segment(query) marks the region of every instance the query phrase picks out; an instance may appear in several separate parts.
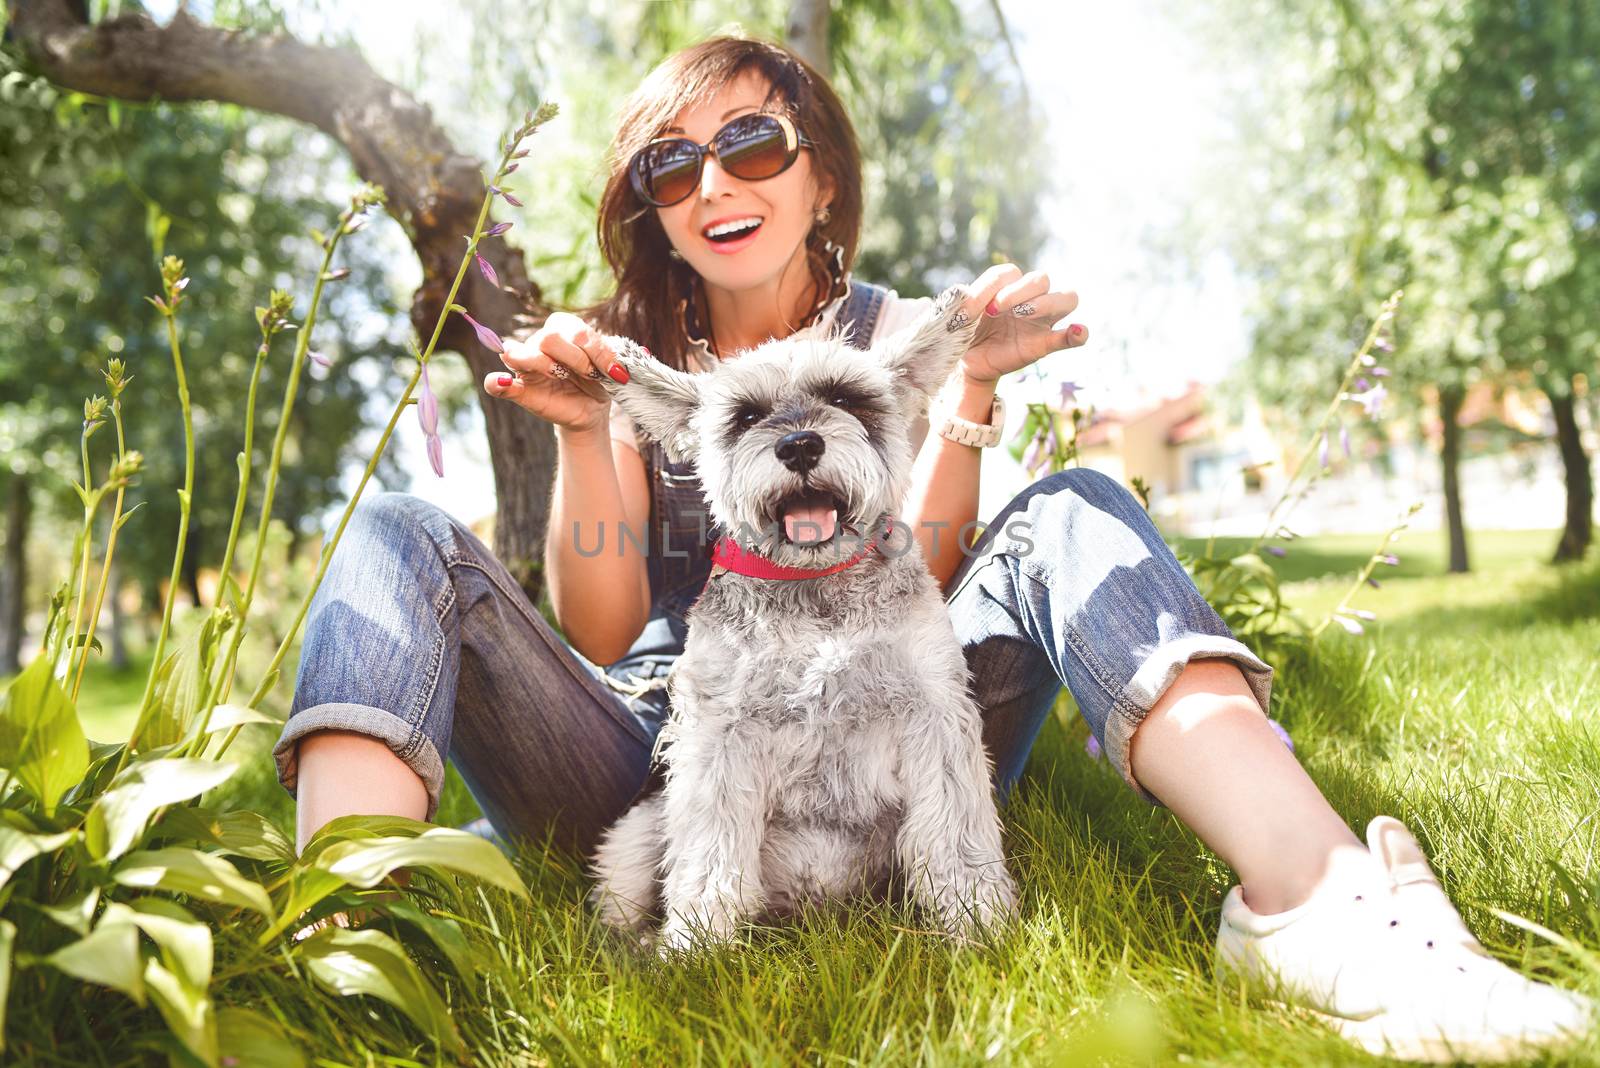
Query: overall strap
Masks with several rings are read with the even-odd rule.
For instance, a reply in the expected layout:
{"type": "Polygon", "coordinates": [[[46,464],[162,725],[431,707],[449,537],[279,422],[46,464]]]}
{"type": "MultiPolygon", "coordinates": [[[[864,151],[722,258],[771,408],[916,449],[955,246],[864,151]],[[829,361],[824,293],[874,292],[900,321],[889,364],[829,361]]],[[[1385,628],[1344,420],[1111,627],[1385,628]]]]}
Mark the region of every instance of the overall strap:
{"type": "Polygon", "coordinates": [[[836,322],[840,325],[850,325],[854,327],[850,340],[851,346],[858,349],[869,348],[880,315],[885,304],[888,292],[885,288],[867,283],[851,280],[851,291],[839,313],[836,322]]]}

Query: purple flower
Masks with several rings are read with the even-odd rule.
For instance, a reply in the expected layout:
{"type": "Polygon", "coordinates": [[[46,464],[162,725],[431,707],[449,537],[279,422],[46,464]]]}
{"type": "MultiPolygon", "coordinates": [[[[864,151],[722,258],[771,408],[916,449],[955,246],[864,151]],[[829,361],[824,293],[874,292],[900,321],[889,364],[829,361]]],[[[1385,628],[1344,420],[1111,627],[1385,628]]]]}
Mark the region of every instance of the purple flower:
{"type": "Polygon", "coordinates": [[[1357,392],[1364,392],[1370,388],[1370,384],[1367,378],[1361,377],[1356,380],[1355,385],[1357,392]]]}
{"type": "Polygon", "coordinates": [[[1362,404],[1369,418],[1377,419],[1380,413],[1383,400],[1387,395],[1387,389],[1380,383],[1363,393],[1357,398],[1362,404]]]}
{"type": "Polygon", "coordinates": [[[338,281],[348,277],[351,273],[350,267],[340,267],[324,274],[322,278],[326,281],[338,281]]]}
{"type": "Polygon", "coordinates": [[[504,200],[509,204],[516,207],[523,207],[523,202],[517,197],[509,192],[503,192],[502,195],[504,200]]]}
{"type": "Polygon", "coordinates": [[[1075,382],[1069,381],[1061,383],[1060,407],[1065,409],[1074,403],[1076,399],[1076,393],[1080,386],[1075,382]]]}
{"type": "Polygon", "coordinates": [[[484,231],[484,236],[497,236],[510,230],[513,224],[509,222],[501,222],[491,226],[484,231]]]}
{"type": "Polygon", "coordinates": [[[1266,546],[1266,551],[1275,557],[1282,558],[1287,555],[1287,550],[1280,546],[1266,546]]]}
{"type": "Polygon", "coordinates": [[[1023,465],[1026,471],[1031,474],[1038,466],[1041,459],[1045,440],[1041,437],[1035,437],[1030,444],[1023,458],[1023,465]]]}
{"type": "Polygon", "coordinates": [[[1379,557],[1379,561],[1384,564],[1391,566],[1397,566],[1400,562],[1399,556],[1392,554],[1385,554],[1379,557]]]}
{"type": "Polygon", "coordinates": [[[505,167],[504,172],[508,174],[515,172],[520,167],[518,163],[512,162],[505,167]]]}
{"type": "Polygon", "coordinates": [[[1375,377],[1381,378],[1389,376],[1391,372],[1386,367],[1376,366],[1371,369],[1370,373],[1375,377]]]}
{"type": "Polygon", "coordinates": [[[313,361],[326,368],[332,367],[332,361],[324,355],[314,350],[308,350],[307,355],[313,361]]]}
{"type": "Polygon", "coordinates": [[[438,403],[429,381],[427,364],[423,363],[420,382],[421,388],[417,406],[419,424],[425,435],[431,437],[436,436],[438,429],[438,403]]]}
{"type": "Polygon", "coordinates": [[[502,353],[506,350],[502,339],[493,331],[475,320],[469,313],[462,311],[461,313],[474,330],[480,343],[494,352],[502,353]]]}
{"type": "Polygon", "coordinates": [[[1276,720],[1269,718],[1267,722],[1274,733],[1292,753],[1295,748],[1293,741],[1289,734],[1282,724],[1276,720]]]}
{"type": "Polygon", "coordinates": [[[1364,620],[1371,621],[1376,619],[1375,613],[1369,610],[1353,609],[1347,609],[1346,611],[1364,620]]]}
{"type": "Polygon", "coordinates": [[[442,459],[442,441],[438,435],[429,435],[426,439],[426,450],[431,465],[436,475],[442,478],[444,474],[442,459]]]}
{"type": "Polygon", "coordinates": [[[1368,584],[1374,588],[1381,588],[1381,583],[1376,579],[1370,576],[1366,580],[1368,584]]]}
{"type": "Polygon", "coordinates": [[[1101,759],[1103,755],[1102,748],[1096,736],[1090,735],[1085,743],[1084,749],[1091,759],[1097,760],[1101,759]]]}
{"type": "Polygon", "coordinates": [[[1332,618],[1354,636],[1364,633],[1364,629],[1359,621],[1343,615],[1336,615],[1332,618]]]}
{"type": "Polygon", "coordinates": [[[482,275],[493,285],[497,287],[499,286],[497,275],[492,266],[481,255],[474,251],[474,257],[482,275]]]}
{"type": "Polygon", "coordinates": [[[1373,347],[1382,352],[1388,353],[1394,351],[1394,346],[1392,340],[1386,336],[1381,335],[1375,339],[1373,347]]]}
{"type": "Polygon", "coordinates": [[[1349,433],[1347,428],[1341,424],[1340,431],[1340,442],[1343,453],[1346,459],[1351,458],[1351,447],[1349,433]]]}
{"type": "Polygon", "coordinates": [[[1328,436],[1325,432],[1321,437],[1319,447],[1319,465],[1324,470],[1328,469],[1329,465],[1329,441],[1328,436]]]}

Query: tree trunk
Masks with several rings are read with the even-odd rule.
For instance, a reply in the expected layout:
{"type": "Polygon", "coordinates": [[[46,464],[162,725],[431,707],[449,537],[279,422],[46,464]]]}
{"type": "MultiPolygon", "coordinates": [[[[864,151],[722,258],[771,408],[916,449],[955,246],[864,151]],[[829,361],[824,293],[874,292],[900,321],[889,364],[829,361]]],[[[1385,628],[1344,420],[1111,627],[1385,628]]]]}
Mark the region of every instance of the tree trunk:
{"type": "Polygon", "coordinates": [[[122,583],[121,566],[116,555],[113,555],[108,575],[107,599],[110,611],[108,643],[109,649],[109,667],[112,672],[120,673],[128,669],[129,662],[125,628],[126,621],[121,606],[121,599],[118,594],[122,583]]]}
{"type": "Polygon", "coordinates": [[[182,579],[191,599],[193,606],[200,607],[202,603],[199,581],[200,558],[202,550],[202,541],[199,523],[192,514],[187,532],[187,542],[182,563],[182,579]]]}
{"type": "Polygon", "coordinates": [[[1465,390],[1459,386],[1441,386],[1439,402],[1442,430],[1441,457],[1449,547],[1449,571],[1453,573],[1469,572],[1469,562],[1462,511],[1462,503],[1459,479],[1460,439],[1459,415],[1464,402],[1465,390]]]}
{"type": "Polygon", "coordinates": [[[831,77],[829,43],[830,0],[792,0],[786,27],[786,45],[826,78],[831,77]]]}
{"type": "Polygon", "coordinates": [[[29,477],[18,472],[12,476],[7,491],[4,554],[0,564],[0,675],[19,672],[22,666],[20,661],[26,614],[26,543],[31,516],[31,502],[29,477]]]}
{"type": "Polygon", "coordinates": [[[1557,444],[1564,468],[1566,489],[1566,505],[1565,526],[1551,562],[1559,563],[1580,560],[1584,557],[1592,538],[1594,491],[1590,460],[1583,446],[1578,422],[1575,392],[1570,379],[1565,382],[1546,385],[1545,391],[1551,402],[1555,420],[1557,444]]]}
{"type": "MultiPolygon", "coordinates": [[[[406,230],[423,268],[423,283],[412,300],[411,319],[421,337],[430,337],[486,192],[481,162],[458,151],[421,103],[377,75],[360,55],[346,48],[308,45],[284,34],[225,31],[197,22],[182,5],[165,28],[142,13],[129,13],[91,25],[76,0],[11,0],[9,32],[34,68],[62,87],[116,99],[165,102],[222,101],[296,119],[320,128],[346,148],[360,177],[384,188],[387,210],[406,230]]],[[[498,501],[493,550],[536,603],[542,588],[541,559],[556,454],[552,425],[479,390],[498,501]]],[[[467,273],[455,300],[502,336],[522,336],[541,324],[548,312],[538,286],[528,277],[522,253],[496,236],[482,241],[478,250],[495,268],[502,285],[492,286],[474,270],[467,273]]],[[[462,318],[448,317],[438,348],[462,353],[477,381],[503,368],[498,355],[483,347],[462,318]]]]}

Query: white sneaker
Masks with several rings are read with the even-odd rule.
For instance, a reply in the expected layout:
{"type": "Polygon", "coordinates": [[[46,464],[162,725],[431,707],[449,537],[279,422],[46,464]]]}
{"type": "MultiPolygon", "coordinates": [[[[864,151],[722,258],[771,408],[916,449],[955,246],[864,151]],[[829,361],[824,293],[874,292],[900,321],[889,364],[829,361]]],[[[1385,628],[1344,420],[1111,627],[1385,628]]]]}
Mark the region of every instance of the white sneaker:
{"type": "Polygon", "coordinates": [[[1379,816],[1367,828],[1367,845],[1389,874],[1368,884],[1321,890],[1303,906],[1266,917],[1250,910],[1236,885],[1225,898],[1217,944],[1218,964],[1285,1001],[1308,1009],[1371,1053],[1418,1061],[1502,1061],[1569,1047],[1584,1039],[1595,1017],[1595,1003],[1577,994],[1528,979],[1492,958],[1467,928],[1441,888],[1414,836],[1396,819],[1379,816]]]}

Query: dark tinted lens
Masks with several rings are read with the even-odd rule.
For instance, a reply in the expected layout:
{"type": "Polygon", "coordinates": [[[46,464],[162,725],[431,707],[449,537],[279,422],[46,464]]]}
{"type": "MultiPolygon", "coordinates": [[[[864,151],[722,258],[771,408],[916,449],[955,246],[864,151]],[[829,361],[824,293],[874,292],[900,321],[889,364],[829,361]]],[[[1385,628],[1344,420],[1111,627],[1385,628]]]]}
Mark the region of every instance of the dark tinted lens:
{"type": "Polygon", "coordinates": [[[752,115],[738,118],[729,123],[718,135],[716,145],[719,161],[728,172],[742,179],[755,180],[771,177],[781,172],[791,162],[784,130],[771,115],[752,115]]]}
{"type": "Polygon", "coordinates": [[[686,141],[667,141],[644,149],[640,165],[640,176],[647,191],[653,199],[663,204],[670,204],[682,199],[692,191],[699,177],[699,158],[697,148],[686,141]]]}

